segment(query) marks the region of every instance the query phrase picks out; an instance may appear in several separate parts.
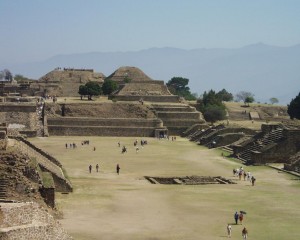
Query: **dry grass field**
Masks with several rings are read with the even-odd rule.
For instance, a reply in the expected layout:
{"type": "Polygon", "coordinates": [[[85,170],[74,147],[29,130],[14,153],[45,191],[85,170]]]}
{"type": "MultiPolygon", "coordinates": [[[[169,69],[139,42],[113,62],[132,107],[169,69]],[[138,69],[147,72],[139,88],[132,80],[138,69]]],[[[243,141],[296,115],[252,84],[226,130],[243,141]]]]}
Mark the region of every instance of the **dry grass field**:
{"type": "Polygon", "coordinates": [[[251,171],[257,179],[257,185],[253,187],[246,181],[240,181],[232,175],[232,169],[242,166],[234,159],[222,158],[220,150],[209,150],[180,137],[175,141],[161,140],[147,138],[148,144],[137,153],[133,145],[135,138],[97,137],[88,137],[91,142],[89,146],[80,144],[84,137],[51,137],[30,139],[35,143],[59,159],[63,164],[74,187],[74,192],[69,194],[56,194],[57,207],[63,212],[64,218],[60,220],[64,227],[76,240],[94,240],[98,239],[111,240],[117,239],[128,240],[141,240],[200,239],[211,240],[227,238],[226,225],[234,222],[233,215],[235,211],[243,210],[247,212],[243,225],[233,225],[232,239],[241,239],[241,232],[244,225],[249,229],[249,239],[261,240],[270,239],[274,240],[291,239],[299,239],[300,205],[300,181],[295,177],[264,166],[258,167],[243,166],[245,170],[251,171]],[[157,185],[149,183],[143,176],[188,176],[186,175],[215,176],[222,176],[229,179],[233,179],[237,184],[191,185],[157,185]],[[127,146],[129,152],[122,154],[118,145],[118,141],[127,146]],[[65,149],[65,143],[77,143],[78,149],[65,149]],[[121,168],[120,175],[116,174],[115,167],[118,162],[121,168]],[[95,166],[98,162],[100,166],[100,172],[95,172],[95,166]],[[92,173],[87,172],[89,164],[93,166],[92,173]],[[92,151],[95,146],[97,151],[92,151]]]}

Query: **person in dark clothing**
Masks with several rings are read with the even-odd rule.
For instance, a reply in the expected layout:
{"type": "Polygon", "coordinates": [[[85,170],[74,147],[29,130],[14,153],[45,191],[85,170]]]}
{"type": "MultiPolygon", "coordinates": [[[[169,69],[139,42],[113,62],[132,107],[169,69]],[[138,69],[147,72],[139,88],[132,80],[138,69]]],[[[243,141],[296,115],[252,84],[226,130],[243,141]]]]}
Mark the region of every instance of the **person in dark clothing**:
{"type": "Polygon", "coordinates": [[[236,225],[238,224],[239,215],[238,212],[235,212],[234,217],[236,225]]]}
{"type": "Polygon", "coordinates": [[[120,168],[119,163],[118,165],[117,163],[116,170],[116,171],[119,176],[120,168]]]}

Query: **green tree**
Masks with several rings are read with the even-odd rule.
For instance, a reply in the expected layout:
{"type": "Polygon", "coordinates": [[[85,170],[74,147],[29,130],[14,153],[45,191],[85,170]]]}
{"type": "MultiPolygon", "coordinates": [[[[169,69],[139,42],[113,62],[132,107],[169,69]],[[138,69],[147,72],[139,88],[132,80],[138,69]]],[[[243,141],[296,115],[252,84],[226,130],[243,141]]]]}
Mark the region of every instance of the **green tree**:
{"type": "Polygon", "coordinates": [[[97,96],[101,95],[102,91],[101,87],[98,82],[90,81],[84,85],[80,85],[79,88],[79,92],[78,92],[81,96],[81,100],[82,98],[82,96],[88,96],[88,100],[92,100],[92,96],[97,96]]]}
{"type": "Polygon", "coordinates": [[[108,95],[112,93],[113,92],[118,89],[118,87],[117,83],[109,79],[105,80],[102,86],[102,91],[104,95],[108,95]]]}
{"type": "Polygon", "coordinates": [[[225,89],[223,89],[217,93],[218,97],[223,101],[227,101],[225,102],[231,101],[233,100],[233,96],[232,93],[227,92],[225,89]]]}
{"type": "Polygon", "coordinates": [[[172,79],[168,81],[166,85],[172,94],[177,95],[183,97],[187,100],[196,100],[196,97],[190,92],[190,88],[188,87],[189,79],[181,77],[173,77],[172,79]]]}
{"type": "Polygon", "coordinates": [[[289,103],[288,107],[287,111],[291,119],[300,119],[300,91],[299,93],[295,98],[291,100],[290,105],[289,103]]]}
{"type": "Polygon", "coordinates": [[[206,121],[211,122],[212,124],[217,121],[225,119],[226,115],[226,113],[223,107],[222,106],[214,105],[211,105],[207,106],[206,110],[203,115],[206,121]]]}
{"type": "Polygon", "coordinates": [[[273,97],[274,98],[270,98],[270,100],[269,100],[271,104],[274,104],[279,102],[279,100],[277,98],[273,97]]]}
{"type": "Polygon", "coordinates": [[[250,102],[251,103],[254,102],[254,98],[251,96],[250,96],[246,97],[246,99],[244,101],[245,105],[247,103],[249,107],[250,102]]]}
{"type": "Polygon", "coordinates": [[[218,94],[215,91],[211,90],[208,92],[204,92],[202,96],[202,99],[198,99],[197,102],[199,106],[198,109],[202,112],[204,117],[206,121],[213,123],[216,121],[225,119],[226,115],[225,106],[222,102],[222,100],[218,94]]]}
{"type": "Polygon", "coordinates": [[[87,95],[88,95],[88,91],[86,86],[84,85],[80,85],[79,87],[79,91],[78,92],[81,96],[81,101],[83,97],[87,95]]]}

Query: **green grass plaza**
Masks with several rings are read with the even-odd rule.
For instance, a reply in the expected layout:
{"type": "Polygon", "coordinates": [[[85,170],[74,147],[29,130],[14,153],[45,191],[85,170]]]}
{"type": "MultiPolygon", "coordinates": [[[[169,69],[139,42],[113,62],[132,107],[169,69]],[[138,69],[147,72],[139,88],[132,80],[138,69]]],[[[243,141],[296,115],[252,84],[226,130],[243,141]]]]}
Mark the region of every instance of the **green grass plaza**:
{"type": "Polygon", "coordinates": [[[60,221],[65,229],[77,240],[115,239],[130,240],[204,239],[211,240],[227,238],[227,223],[232,225],[232,239],[242,239],[242,230],[245,226],[248,231],[248,239],[265,240],[299,239],[300,207],[300,182],[298,177],[277,170],[266,166],[245,166],[235,159],[227,157],[226,153],[218,149],[208,149],[184,138],[177,137],[176,141],[164,139],[144,138],[148,144],[141,147],[140,142],[141,138],[129,137],[67,137],[32,138],[29,140],[55,157],[61,162],[73,186],[73,193],[66,194],[56,193],[56,206],[63,213],[63,217],[60,221]],[[143,176],[164,177],[194,176],[219,176],[233,180],[236,184],[177,185],[151,184],[143,176]],[[248,181],[240,180],[234,175],[232,170],[241,167],[246,171],[250,171],[256,179],[255,187],[248,181]],[[241,210],[247,212],[244,216],[243,224],[236,225],[234,219],[234,213],[241,210]],[[65,148],[66,143],[76,143],[77,148],[65,148]],[[90,140],[90,145],[80,145],[83,140],[90,140]],[[127,153],[121,154],[122,146],[127,146],[127,153]],[[117,163],[120,167],[120,175],[115,172],[117,163]],[[134,140],[138,140],[139,152],[134,145],[134,140]],[[96,164],[99,164],[99,172],[96,171],[96,164]],[[89,165],[92,165],[92,170],[89,174],[89,165]]]}

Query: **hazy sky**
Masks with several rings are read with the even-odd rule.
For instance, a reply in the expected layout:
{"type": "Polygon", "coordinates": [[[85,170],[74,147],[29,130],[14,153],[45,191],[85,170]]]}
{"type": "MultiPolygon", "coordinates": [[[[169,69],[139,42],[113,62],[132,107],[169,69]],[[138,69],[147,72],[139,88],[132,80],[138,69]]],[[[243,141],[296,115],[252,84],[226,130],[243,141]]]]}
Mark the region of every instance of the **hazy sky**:
{"type": "Polygon", "coordinates": [[[0,0],[0,63],[11,63],[41,60],[60,54],[89,52],[126,51],[146,49],[153,47],[173,47],[185,49],[225,47],[236,48],[259,42],[280,46],[290,46],[300,43],[300,0],[0,0]]]}

